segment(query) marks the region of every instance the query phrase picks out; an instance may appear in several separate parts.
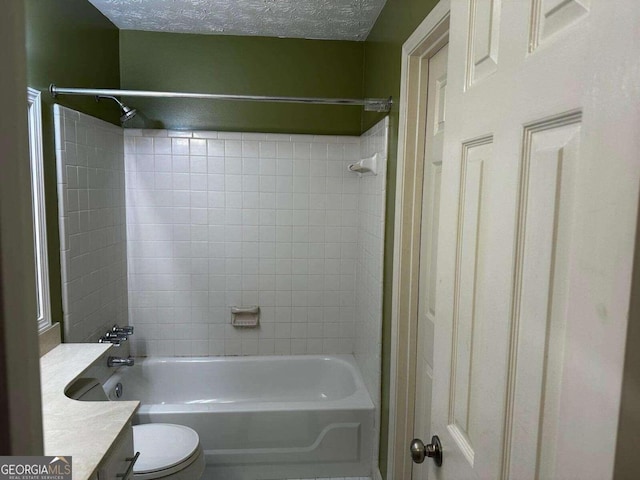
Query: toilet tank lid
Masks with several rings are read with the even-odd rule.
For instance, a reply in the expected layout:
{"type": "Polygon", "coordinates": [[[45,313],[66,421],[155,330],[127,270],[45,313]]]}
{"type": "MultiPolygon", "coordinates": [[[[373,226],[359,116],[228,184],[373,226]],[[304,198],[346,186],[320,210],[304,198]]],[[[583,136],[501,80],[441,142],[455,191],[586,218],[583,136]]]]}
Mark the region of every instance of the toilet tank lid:
{"type": "Polygon", "coordinates": [[[134,448],[140,455],[134,467],[134,473],[148,473],[171,468],[187,460],[199,447],[199,436],[193,429],[181,425],[153,423],[133,426],[134,448]]]}

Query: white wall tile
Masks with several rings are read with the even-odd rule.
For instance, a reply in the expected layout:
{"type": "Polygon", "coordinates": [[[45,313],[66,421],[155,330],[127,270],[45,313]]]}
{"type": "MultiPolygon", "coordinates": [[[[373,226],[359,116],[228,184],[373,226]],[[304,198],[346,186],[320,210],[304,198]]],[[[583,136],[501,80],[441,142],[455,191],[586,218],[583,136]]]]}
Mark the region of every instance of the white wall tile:
{"type": "MultiPolygon", "coordinates": [[[[172,155],[189,155],[189,140],[186,138],[172,138],[172,155]]],[[[152,140],[151,138],[146,140],[152,140]]]]}
{"type": "MultiPolygon", "coordinates": [[[[121,130],[90,118],[69,110],[57,135],[57,153],[65,162],[58,166],[63,250],[61,259],[65,276],[63,304],[73,339],[88,340],[101,332],[104,315],[76,313],[73,308],[93,308],[101,282],[90,277],[87,260],[97,248],[106,251],[100,261],[125,255],[123,224],[118,230],[118,214],[100,215],[102,209],[114,208],[113,199],[123,214],[125,202],[117,187],[126,178],[130,319],[138,327],[132,345],[138,355],[245,355],[354,353],[377,411],[375,427],[379,429],[382,296],[382,270],[388,122],[384,120],[359,138],[349,137],[140,130],[127,130],[123,140],[121,130]],[[244,303],[259,304],[262,308],[261,327],[257,330],[238,330],[229,325],[229,307],[244,303]],[[347,163],[377,152],[382,160],[379,175],[358,177],[346,171],[347,163]],[[115,145],[109,151],[93,154],[89,139],[97,141],[101,134],[110,137],[98,145],[115,145]],[[117,178],[112,171],[122,172],[125,168],[112,166],[123,153],[127,170],[117,178]],[[100,182],[111,175],[115,178],[105,189],[100,182]],[[107,235],[90,235],[97,229],[107,235]],[[89,216],[89,208],[99,212],[89,216]]],[[[126,295],[119,295],[119,312],[110,314],[106,326],[115,318],[126,324],[126,295]]]]}
{"type": "MultiPolygon", "coordinates": [[[[94,342],[114,324],[128,325],[127,291],[124,152],[125,145],[122,129],[84,114],[56,105],[54,109],[59,206],[59,217],[61,248],[61,264],[65,342],[94,342]]],[[[153,175],[153,143],[151,139],[138,137],[127,145],[133,167],[137,165],[136,159],[144,166],[148,156],[152,163],[146,167],[153,175]]]]}
{"type": "MultiPolygon", "coordinates": [[[[378,153],[378,176],[364,175],[358,179],[356,200],[348,195],[348,201],[357,207],[357,225],[343,223],[342,244],[348,251],[342,251],[342,260],[348,259],[347,269],[342,277],[349,284],[354,280],[350,277],[351,259],[356,260],[356,303],[354,311],[355,318],[353,344],[355,356],[376,409],[375,422],[375,437],[372,468],[377,468],[378,460],[378,438],[380,415],[382,320],[383,266],[384,246],[384,227],[386,192],[386,173],[388,149],[388,116],[361,136],[359,157],[363,159],[378,153]],[[357,236],[357,244],[351,243],[355,232],[357,236]],[[357,226],[357,232],[351,229],[357,226]]],[[[345,187],[350,192],[356,192],[355,186],[346,179],[345,187]]],[[[353,152],[349,152],[348,156],[353,159],[353,152]]]]}
{"type": "MultiPolygon", "coordinates": [[[[134,325],[158,324],[223,326],[227,328],[193,329],[175,328],[181,335],[169,336],[169,330],[139,329],[133,339],[134,353],[168,351],[176,355],[221,355],[353,353],[356,342],[356,261],[359,237],[357,209],[360,181],[346,170],[348,156],[358,149],[358,137],[349,137],[174,131],[127,130],[125,134],[128,224],[132,235],[128,251],[130,274],[129,297],[133,305],[145,305],[144,309],[131,307],[134,325]],[[257,330],[237,330],[229,325],[230,307],[244,303],[262,306],[262,326],[257,330]],[[160,314],[160,302],[169,303],[160,314]]],[[[74,194],[69,202],[76,208],[82,200],[74,194]]]]}

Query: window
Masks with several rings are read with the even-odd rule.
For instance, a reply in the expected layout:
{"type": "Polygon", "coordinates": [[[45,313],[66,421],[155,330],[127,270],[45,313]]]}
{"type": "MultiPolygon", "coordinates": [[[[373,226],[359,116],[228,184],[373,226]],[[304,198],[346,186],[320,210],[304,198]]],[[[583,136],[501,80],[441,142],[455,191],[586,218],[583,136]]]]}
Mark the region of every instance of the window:
{"type": "Polygon", "coordinates": [[[28,88],[28,115],[31,174],[33,221],[36,278],[37,317],[38,329],[41,331],[51,325],[51,317],[49,283],[47,245],[45,209],[43,161],[42,144],[41,95],[39,91],[28,88]]]}

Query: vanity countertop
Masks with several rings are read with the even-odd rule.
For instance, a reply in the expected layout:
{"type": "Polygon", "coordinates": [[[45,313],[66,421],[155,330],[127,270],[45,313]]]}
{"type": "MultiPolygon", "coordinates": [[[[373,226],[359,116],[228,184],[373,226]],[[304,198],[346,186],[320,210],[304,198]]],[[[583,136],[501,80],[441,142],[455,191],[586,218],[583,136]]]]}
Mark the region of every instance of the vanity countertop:
{"type": "Polygon", "coordinates": [[[60,344],[40,359],[44,441],[45,455],[64,456],[72,456],[73,480],[87,480],[96,474],[99,465],[134,414],[139,405],[139,401],[79,401],[68,398],[65,394],[65,390],[75,379],[79,377],[112,346],[108,344],[60,344]]]}

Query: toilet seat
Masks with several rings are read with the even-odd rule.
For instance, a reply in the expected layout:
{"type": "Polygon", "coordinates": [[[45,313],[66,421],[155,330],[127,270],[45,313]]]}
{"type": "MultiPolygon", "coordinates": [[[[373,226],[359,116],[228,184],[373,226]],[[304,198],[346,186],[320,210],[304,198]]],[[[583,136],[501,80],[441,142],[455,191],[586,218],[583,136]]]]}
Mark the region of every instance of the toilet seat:
{"type": "Polygon", "coordinates": [[[182,425],[164,424],[144,424],[133,426],[134,445],[136,450],[140,452],[140,456],[134,467],[134,477],[139,480],[154,479],[164,477],[186,469],[202,457],[202,449],[200,445],[198,434],[190,428],[182,425]]]}

